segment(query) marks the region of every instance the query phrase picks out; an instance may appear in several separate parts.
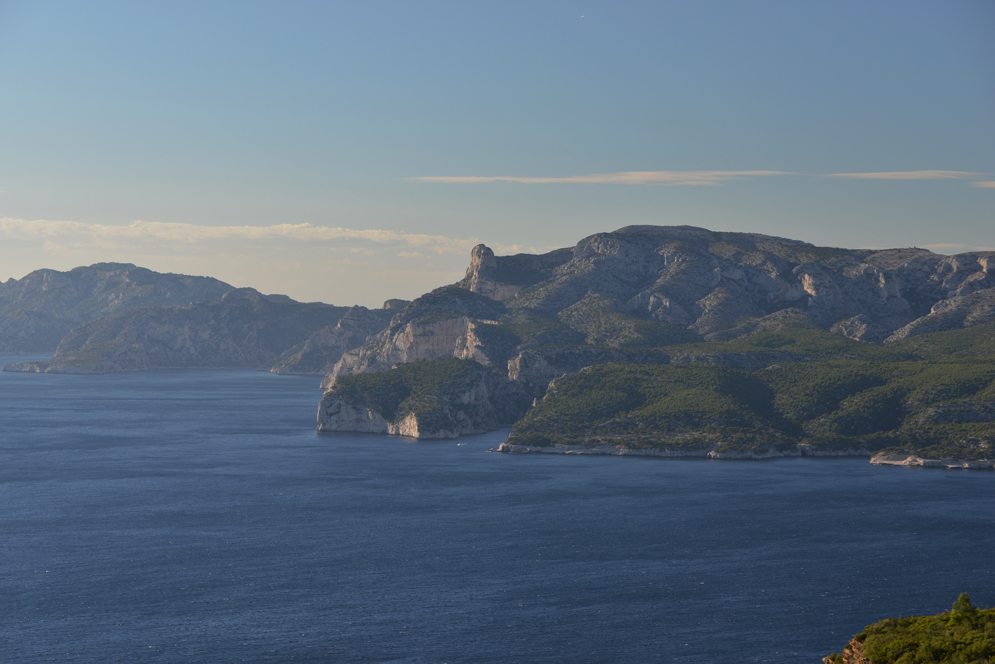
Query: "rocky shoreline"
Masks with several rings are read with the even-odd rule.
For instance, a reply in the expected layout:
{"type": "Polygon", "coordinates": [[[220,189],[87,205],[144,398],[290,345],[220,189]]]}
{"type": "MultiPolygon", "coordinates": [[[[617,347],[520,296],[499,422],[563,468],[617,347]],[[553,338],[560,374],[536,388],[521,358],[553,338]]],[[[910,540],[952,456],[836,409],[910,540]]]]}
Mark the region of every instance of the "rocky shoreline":
{"type": "Polygon", "coordinates": [[[760,460],[794,457],[842,458],[849,457],[870,458],[869,462],[874,465],[934,468],[954,470],[995,470],[995,462],[984,460],[952,459],[931,459],[909,454],[873,454],[865,449],[821,450],[803,444],[783,450],[772,448],[763,451],[747,450],[718,450],[715,446],[693,449],[639,449],[616,445],[602,445],[592,446],[559,444],[547,446],[535,446],[505,442],[492,451],[510,454],[542,454],[604,456],[618,456],[723,460],[760,460]]]}
{"type": "Polygon", "coordinates": [[[604,445],[592,446],[559,444],[548,446],[534,446],[504,442],[494,451],[512,454],[549,454],[603,456],[623,456],[673,458],[698,458],[714,460],[760,460],[790,457],[871,457],[872,453],[864,449],[830,450],[819,450],[806,445],[799,445],[783,450],[772,448],[763,451],[745,450],[720,450],[715,446],[693,449],[645,449],[629,448],[619,445],[604,445]]]}
{"type": "Polygon", "coordinates": [[[871,458],[870,463],[877,465],[885,465],[911,467],[934,468],[957,470],[995,470],[995,462],[984,460],[952,459],[939,459],[925,458],[910,454],[878,454],[871,458]]]}

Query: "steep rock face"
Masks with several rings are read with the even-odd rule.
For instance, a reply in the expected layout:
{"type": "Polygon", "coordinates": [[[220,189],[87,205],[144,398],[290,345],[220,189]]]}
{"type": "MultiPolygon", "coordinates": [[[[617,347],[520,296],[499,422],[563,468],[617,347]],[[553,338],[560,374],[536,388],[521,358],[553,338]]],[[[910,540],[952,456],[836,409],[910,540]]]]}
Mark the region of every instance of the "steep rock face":
{"type": "Polygon", "coordinates": [[[856,639],[851,639],[839,657],[829,656],[823,658],[823,664],[875,664],[869,659],[864,656],[864,646],[862,642],[856,639]]]}
{"type": "MultiPolygon", "coordinates": [[[[969,327],[995,320],[995,287],[961,294],[956,294],[933,305],[929,314],[917,319],[897,330],[886,339],[888,343],[920,334],[954,329],[960,327],[969,327]]],[[[968,284],[974,284],[981,280],[968,281],[968,284]]]]}
{"type": "Polygon", "coordinates": [[[129,264],[101,263],[64,272],[53,270],[37,270],[18,280],[11,279],[0,285],[0,352],[30,352],[54,350],[65,335],[76,325],[117,311],[148,306],[176,306],[205,301],[220,301],[225,294],[236,289],[230,285],[212,278],[159,273],[129,264]]]}
{"type": "Polygon", "coordinates": [[[473,248],[471,252],[471,261],[464,278],[457,286],[475,293],[500,301],[514,297],[522,288],[539,282],[551,276],[552,270],[570,259],[571,253],[569,249],[561,249],[542,255],[521,254],[512,256],[496,257],[491,249],[482,244],[473,248]]]}
{"type": "Polygon", "coordinates": [[[313,334],[304,342],[286,351],[279,357],[270,370],[275,373],[290,374],[325,375],[332,371],[335,365],[346,351],[362,345],[372,336],[383,330],[388,324],[393,313],[386,309],[371,310],[360,306],[354,306],[333,326],[324,327],[313,334]]]}
{"type": "Polygon", "coordinates": [[[406,306],[392,318],[388,327],[373,337],[364,345],[344,353],[321,385],[326,388],[332,385],[339,376],[382,371],[400,363],[451,357],[462,359],[472,358],[487,366],[491,361],[474,331],[481,321],[492,321],[503,315],[505,309],[499,302],[463,289],[450,286],[438,289],[417,299],[406,306]]]}
{"type": "Polygon", "coordinates": [[[995,265],[995,253],[940,256],[922,249],[856,250],[817,247],[798,241],[756,234],[715,232],[693,227],[632,226],[582,239],[575,247],[538,255],[497,256],[482,244],[473,249],[466,277],[454,287],[438,290],[414,302],[382,334],[344,356],[325,381],[328,386],[340,375],[381,370],[412,358],[475,357],[486,363],[503,363],[529,348],[553,345],[581,345],[617,348],[649,348],[693,341],[728,341],[766,329],[787,326],[816,327],[866,342],[895,341],[917,333],[974,325],[995,318],[995,299],[990,266],[995,265]],[[505,334],[471,335],[471,327],[494,320],[505,334]],[[466,317],[458,322],[442,323],[445,315],[466,317]],[[499,307],[484,308],[479,300],[488,298],[499,307]],[[456,296],[460,290],[479,299],[456,296]]]}
{"type": "Polygon", "coordinates": [[[338,382],[324,395],[318,411],[318,430],[382,433],[425,439],[455,438],[461,435],[486,432],[509,425],[523,415],[530,400],[518,384],[472,361],[448,359],[422,363],[431,377],[426,383],[412,365],[385,371],[386,382],[369,375],[352,375],[338,382]]]}
{"type": "MultiPolygon", "coordinates": [[[[894,342],[921,333],[969,327],[995,319],[991,265],[995,265],[995,253],[940,256],[921,249],[857,250],[817,247],[799,241],[756,234],[715,232],[690,226],[669,227],[633,226],[584,238],[574,247],[536,256],[497,256],[483,244],[474,248],[465,279],[417,299],[396,315],[387,328],[359,347],[345,352],[323,383],[327,388],[343,377],[384,371],[414,361],[459,357],[504,370],[537,404],[552,380],[590,366],[617,363],[644,365],[708,365],[755,373],[777,364],[804,362],[825,355],[845,360],[864,356],[851,343],[825,332],[861,342],[894,342]]],[[[828,435],[854,418],[848,409],[838,421],[818,421],[807,435],[828,435]]],[[[904,343],[871,353],[891,361],[903,354],[904,343]]]]}
{"type": "Polygon", "coordinates": [[[325,305],[308,305],[292,302],[275,302],[254,292],[236,291],[228,294],[221,302],[206,302],[180,307],[147,307],[125,310],[90,321],[73,329],[61,342],[53,359],[44,362],[4,365],[3,371],[69,373],[97,373],[168,368],[268,367],[283,350],[305,339],[317,329],[336,322],[342,316],[344,308],[325,305]]]}

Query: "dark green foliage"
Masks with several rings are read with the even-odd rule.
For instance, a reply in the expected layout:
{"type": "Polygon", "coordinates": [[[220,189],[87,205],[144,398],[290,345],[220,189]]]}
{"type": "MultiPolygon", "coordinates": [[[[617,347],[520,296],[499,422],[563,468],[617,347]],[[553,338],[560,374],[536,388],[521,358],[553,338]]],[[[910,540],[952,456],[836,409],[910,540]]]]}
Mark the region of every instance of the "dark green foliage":
{"type": "MultiPolygon", "coordinates": [[[[869,626],[855,640],[862,642],[863,656],[875,664],[984,664],[995,659],[995,609],[980,610],[972,605],[967,594],[961,594],[950,612],[934,616],[887,619],[869,626]]],[[[843,661],[839,654],[833,654],[833,661],[843,661]]]]}
{"type": "Polygon", "coordinates": [[[774,351],[794,354],[801,358],[812,360],[821,359],[857,359],[883,361],[895,361],[903,359],[917,359],[912,353],[902,348],[856,341],[815,327],[787,326],[774,329],[769,328],[761,330],[751,335],[727,342],[708,342],[681,347],[687,351],[733,353],[774,351]]]}
{"type": "Polygon", "coordinates": [[[791,362],[751,372],[704,364],[672,365],[599,364],[579,374],[560,377],[545,398],[511,432],[512,442],[540,434],[557,442],[586,444],[612,442],[632,447],[667,447],[711,444],[723,449],[755,449],[805,443],[819,449],[859,449],[915,453],[935,458],[986,458],[995,437],[995,359],[980,360],[875,362],[864,360],[835,360],[819,362],[791,362]]]}
{"type": "Polygon", "coordinates": [[[364,403],[388,420],[393,420],[408,412],[426,413],[437,409],[439,393],[447,386],[466,379],[476,372],[489,370],[472,361],[451,358],[429,361],[422,361],[400,364],[392,370],[375,373],[339,377],[330,391],[348,401],[364,403]]]}
{"type": "Polygon", "coordinates": [[[765,385],[750,375],[723,367],[703,365],[653,365],[603,364],[557,380],[550,394],[512,429],[511,442],[525,442],[532,436],[541,436],[554,442],[615,441],[637,446],[653,446],[663,439],[670,446],[700,445],[712,441],[740,442],[748,446],[758,443],[775,445],[790,437],[779,432],[780,418],[772,409],[773,395],[765,385]]]}
{"type": "Polygon", "coordinates": [[[633,326],[637,339],[628,342],[623,346],[630,348],[652,348],[684,343],[695,340],[696,335],[685,329],[676,327],[663,322],[638,320],[634,319],[633,326]]]}
{"type": "Polygon", "coordinates": [[[928,359],[972,357],[995,355],[995,321],[963,329],[959,329],[922,334],[893,343],[888,347],[928,359]]]}

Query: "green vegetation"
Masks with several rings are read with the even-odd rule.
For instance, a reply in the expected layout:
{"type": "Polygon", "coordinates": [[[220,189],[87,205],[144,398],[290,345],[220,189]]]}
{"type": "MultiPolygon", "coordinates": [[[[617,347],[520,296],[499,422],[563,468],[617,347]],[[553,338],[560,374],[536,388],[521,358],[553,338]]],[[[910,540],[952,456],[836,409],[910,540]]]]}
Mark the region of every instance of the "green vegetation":
{"type": "MultiPolygon", "coordinates": [[[[995,609],[979,609],[972,604],[968,595],[964,593],[959,596],[951,611],[934,616],[888,619],[868,626],[854,638],[855,644],[847,645],[847,650],[855,651],[875,664],[983,664],[995,660],[995,609]]],[[[829,662],[840,663],[845,662],[843,653],[835,653],[826,658],[829,662]]]]}
{"type": "Polygon", "coordinates": [[[868,360],[836,360],[786,363],[751,372],[706,364],[672,365],[600,364],[578,374],[558,378],[552,391],[511,430],[512,442],[543,439],[549,444],[623,444],[629,447],[679,447],[715,445],[720,449],[767,449],[805,443],[817,449],[865,449],[869,451],[902,451],[939,457],[986,458],[995,433],[995,357],[975,360],[873,362],[868,360]]]}
{"type": "Polygon", "coordinates": [[[995,355],[995,321],[963,329],[929,333],[913,336],[888,346],[919,357],[935,359],[939,358],[972,357],[995,355]]]}
{"type": "Polygon", "coordinates": [[[624,444],[631,447],[697,447],[733,440],[745,447],[777,445],[794,440],[794,436],[781,434],[784,424],[772,405],[774,396],[770,389],[754,376],[724,367],[704,365],[644,365],[612,363],[597,365],[579,373],[557,379],[549,394],[513,428],[510,438],[513,442],[536,444],[603,442],[624,444]]]}
{"type": "Polygon", "coordinates": [[[726,353],[789,353],[800,359],[814,360],[825,359],[843,359],[877,361],[892,361],[918,358],[915,354],[904,348],[890,345],[880,345],[857,341],[814,327],[786,326],[775,328],[766,328],[748,336],[725,342],[705,342],[680,346],[679,350],[693,354],[726,353]]]}
{"type": "Polygon", "coordinates": [[[389,371],[339,377],[330,391],[348,401],[364,403],[388,420],[396,421],[413,412],[423,415],[431,414],[439,408],[440,397],[452,386],[461,384],[475,375],[490,370],[473,361],[451,358],[429,361],[419,361],[401,364],[389,371]]]}

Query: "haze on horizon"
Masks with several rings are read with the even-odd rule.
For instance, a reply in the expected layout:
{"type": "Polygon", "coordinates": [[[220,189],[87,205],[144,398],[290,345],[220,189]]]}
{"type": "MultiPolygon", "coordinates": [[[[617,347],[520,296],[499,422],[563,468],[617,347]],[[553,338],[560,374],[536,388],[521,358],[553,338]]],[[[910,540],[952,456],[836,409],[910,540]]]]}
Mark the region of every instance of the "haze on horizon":
{"type": "Polygon", "coordinates": [[[719,230],[766,233],[824,245],[851,247],[921,246],[945,253],[995,247],[995,5],[987,0],[798,3],[785,1],[671,3],[607,2],[405,3],[164,3],[152,6],[97,1],[84,4],[44,1],[0,4],[0,279],[19,278],[39,267],[63,269],[104,261],[131,262],[156,270],[200,274],[298,299],[377,306],[388,297],[411,297],[462,277],[472,245],[483,241],[500,253],[567,247],[586,235],[633,224],[689,224],[719,230]]]}

